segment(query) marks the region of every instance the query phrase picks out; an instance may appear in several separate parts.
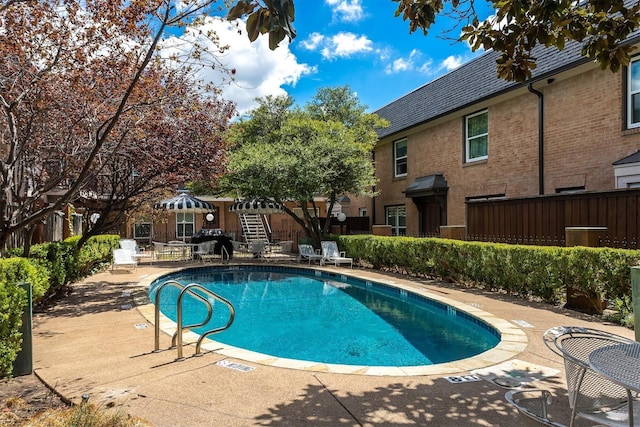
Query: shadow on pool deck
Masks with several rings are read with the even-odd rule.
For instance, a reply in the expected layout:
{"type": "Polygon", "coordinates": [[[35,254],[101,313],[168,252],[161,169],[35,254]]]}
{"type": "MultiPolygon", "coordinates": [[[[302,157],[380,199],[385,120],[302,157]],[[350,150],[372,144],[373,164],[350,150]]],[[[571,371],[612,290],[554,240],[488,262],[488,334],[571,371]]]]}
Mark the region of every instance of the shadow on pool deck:
{"type": "MultiPolygon", "coordinates": [[[[129,413],[146,419],[158,426],[246,426],[261,425],[294,426],[386,426],[431,424],[437,426],[513,426],[522,424],[515,411],[504,399],[506,389],[488,380],[452,383],[446,377],[468,373],[398,376],[364,376],[281,368],[230,357],[212,352],[193,358],[193,346],[184,348],[185,360],[176,361],[176,349],[154,352],[154,327],[136,306],[133,297],[143,291],[139,282],[182,266],[176,262],[157,265],[144,265],[132,271],[102,272],[73,285],[73,292],[54,306],[34,315],[34,372],[46,383],[67,399],[78,402],[86,392],[92,403],[115,406],[129,413]],[[225,360],[256,368],[245,372],[215,363],[225,360]]],[[[523,331],[528,339],[526,349],[513,358],[527,364],[558,370],[558,374],[529,384],[550,390],[555,398],[550,412],[556,421],[568,424],[568,404],[562,361],[542,344],[542,333],[550,327],[560,325],[590,326],[633,338],[633,331],[622,327],[599,323],[596,318],[556,307],[519,300],[510,296],[413,279],[412,284],[418,283],[430,292],[476,307],[512,323],[523,331]]],[[[328,268],[350,274],[401,281],[409,278],[367,270],[328,268]]],[[[168,347],[171,337],[161,334],[161,348],[168,347]]]]}

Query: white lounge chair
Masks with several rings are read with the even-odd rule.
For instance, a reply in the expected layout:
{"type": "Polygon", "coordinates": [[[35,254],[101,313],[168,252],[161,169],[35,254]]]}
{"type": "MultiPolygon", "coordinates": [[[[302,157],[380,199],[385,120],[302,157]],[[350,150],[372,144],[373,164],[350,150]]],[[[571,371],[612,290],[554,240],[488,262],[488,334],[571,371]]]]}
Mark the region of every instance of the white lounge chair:
{"type": "Polygon", "coordinates": [[[132,239],[120,239],[120,247],[123,249],[127,249],[132,252],[132,256],[135,260],[140,261],[143,259],[147,259],[151,261],[153,260],[153,255],[150,253],[146,253],[141,250],[138,245],[136,241],[132,239]]]}
{"type": "Polygon", "coordinates": [[[126,267],[132,267],[135,269],[137,266],[137,261],[133,258],[131,250],[127,249],[113,249],[113,257],[112,270],[116,268],[121,266],[126,267]]]}
{"type": "Polygon", "coordinates": [[[321,241],[322,251],[322,258],[320,264],[323,265],[328,262],[332,263],[336,266],[349,263],[352,269],[353,263],[353,259],[345,256],[345,251],[339,251],[337,245],[335,241],[321,241]]]}
{"type": "Polygon", "coordinates": [[[313,261],[318,261],[318,262],[322,261],[323,257],[319,250],[314,250],[312,246],[308,244],[299,244],[298,247],[299,252],[299,256],[298,261],[300,262],[305,259],[307,260],[309,264],[313,261]]]}

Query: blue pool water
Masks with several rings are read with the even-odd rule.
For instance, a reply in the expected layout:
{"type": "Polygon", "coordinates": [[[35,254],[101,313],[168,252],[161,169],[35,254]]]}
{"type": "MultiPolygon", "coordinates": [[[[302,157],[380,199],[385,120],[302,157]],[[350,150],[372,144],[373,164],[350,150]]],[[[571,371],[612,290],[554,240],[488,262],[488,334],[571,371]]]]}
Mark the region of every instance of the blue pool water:
{"type": "MultiPolygon", "coordinates": [[[[469,357],[495,347],[500,340],[499,333],[492,327],[472,316],[440,302],[386,285],[331,273],[304,269],[269,266],[227,266],[219,268],[190,269],[164,276],[151,285],[149,292],[153,302],[157,286],[172,278],[182,284],[199,283],[232,303],[236,312],[235,321],[229,329],[210,338],[226,344],[277,357],[335,364],[375,366],[412,366],[442,363],[469,357]]],[[[184,324],[193,324],[205,319],[207,311],[203,303],[192,297],[186,297],[183,310],[184,324]]],[[[166,286],[161,295],[161,313],[176,321],[176,301],[179,289],[166,286]]],[[[225,324],[229,315],[228,310],[222,303],[214,302],[214,316],[208,325],[193,331],[200,333],[225,324]]]]}

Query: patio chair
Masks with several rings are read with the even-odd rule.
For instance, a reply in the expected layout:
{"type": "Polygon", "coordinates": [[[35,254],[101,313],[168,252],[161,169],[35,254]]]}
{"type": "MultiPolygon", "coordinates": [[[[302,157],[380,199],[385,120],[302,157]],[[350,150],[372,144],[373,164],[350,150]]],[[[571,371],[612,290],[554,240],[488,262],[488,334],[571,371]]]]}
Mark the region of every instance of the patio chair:
{"type": "Polygon", "coordinates": [[[113,255],[112,270],[118,267],[122,266],[127,267],[132,267],[135,269],[137,266],[137,261],[133,258],[132,253],[129,249],[113,249],[113,255]]]}
{"type": "Polygon", "coordinates": [[[320,262],[323,258],[323,257],[319,250],[314,250],[310,244],[298,244],[299,255],[298,260],[300,262],[305,259],[307,260],[309,264],[313,261],[317,261],[320,262]]]}
{"type": "Polygon", "coordinates": [[[173,252],[171,248],[169,247],[167,243],[157,242],[153,241],[152,243],[153,243],[155,251],[155,256],[157,260],[164,258],[168,258],[172,256],[173,256],[173,252]]]}
{"type": "Polygon", "coordinates": [[[237,254],[238,256],[242,256],[242,254],[248,254],[249,252],[248,248],[248,244],[238,241],[233,240],[235,241],[231,241],[233,249],[234,254],[237,254]]]}
{"type": "MultiPolygon", "coordinates": [[[[628,395],[626,389],[596,373],[589,365],[589,354],[595,350],[607,346],[632,343],[635,341],[603,331],[584,327],[558,326],[547,330],[543,336],[544,341],[548,348],[563,358],[570,406],[572,410],[570,426],[574,425],[576,416],[602,425],[611,426],[630,426],[628,412],[628,395]]],[[[640,425],[640,405],[634,398],[633,403],[634,421],[636,425],[640,425]]]]}
{"type": "Polygon", "coordinates": [[[143,259],[148,259],[152,262],[153,257],[151,253],[144,253],[140,248],[135,240],[131,239],[120,239],[120,247],[123,249],[127,249],[132,252],[132,256],[135,260],[140,261],[143,259]]]}
{"type": "Polygon", "coordinates": [[[322,258],[319,264],[323,265],[327,262],[334,263],[335,266],[348,263],[352,269],[353,263],[353,258],[346,257],[344,251],[339,251],[337,245],[336,241],[321,241],[322,251],[322,258]]]}
{"type": "Polygon", "coordinates": [[[548,407],[552,402],[552,395],[548,390],[536,389],[520,389],[518,390],[510,390],[505,395],[505,399],[516,408],[522,417],[522,426],[533,426],[566,427],[562,424],[553,421],[548,418],[548,407]]]}
{"type": "Polygon", "coordinates": [[[268,242],[260,240],[256,240],[258,241],[253,241],[248,243],[248,252],[253,254],[253,258],[259,259],[266,260],[265,253],[267,249],[267,244],[268,242]]]}
{"type": "Polygon", "coordinates": [[[209,241],[205,242],[198,243],[197,249],[192,253],[196,258],[202,262],[206,260],[210,260],[212,258],[208,257],[213,253],[213,245],[216,242],[209,241]]]}

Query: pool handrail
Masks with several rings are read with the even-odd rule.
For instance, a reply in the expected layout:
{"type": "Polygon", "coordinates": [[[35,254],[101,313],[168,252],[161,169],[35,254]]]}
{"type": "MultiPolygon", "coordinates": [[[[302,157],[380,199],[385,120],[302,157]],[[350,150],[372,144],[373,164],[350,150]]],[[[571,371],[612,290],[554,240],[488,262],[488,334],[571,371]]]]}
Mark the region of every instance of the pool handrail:
{"type": "Polygon", "coordinates": [[[183,344],[182,337],[184,329],[192,328],[202,326],[209,322],[213,313],[213,308],[210,301],[194,290],[197,289],[206,294],[210,297],[221,302],[226,305],[230,312],[229,319],[225,325],[208,331],[201,335],[197,342],[196,347],[195,355],[201,354],[201,347],[202,343],[206,337],[212,334],[224,331],[230,327],[234,320],[235,316],[235,310],[229,301],[197,283],[192,283],[186,286],[174,280],[170,280],[157,287],[154,300],[155,308],[155,320],[154,351],[160,351],[160,296],[163,289],[168,286],[173,286],[181,290],[177,302],[177,319],[176,330],[172,337],[172,342],[170,348],[177,347],[178,355],[178,360],[183,359],[183,344]],[[207,307],[208,313],[206,319],[200,323],[189,325],[183,325],[182,314],[182,299],[187,293],[200,299],[207,307]]]}

